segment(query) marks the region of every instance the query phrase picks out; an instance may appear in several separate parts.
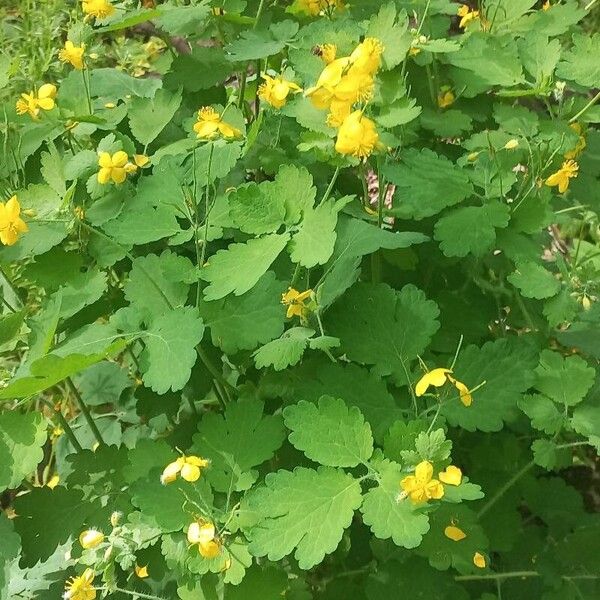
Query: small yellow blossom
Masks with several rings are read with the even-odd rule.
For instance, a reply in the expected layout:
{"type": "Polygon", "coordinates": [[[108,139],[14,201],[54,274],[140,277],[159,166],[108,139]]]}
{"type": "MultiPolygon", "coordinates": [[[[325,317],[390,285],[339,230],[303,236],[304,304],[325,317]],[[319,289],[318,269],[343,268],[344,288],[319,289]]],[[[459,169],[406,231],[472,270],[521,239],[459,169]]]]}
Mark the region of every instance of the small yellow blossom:
{"type": "Polygon", "coordinates": [[[86,15],[100,19],[106,18],[115,13],[115,9],[110,0],[82,0],[82,10],[86,15]]]}
{"type": "Polygon", "coordinates": [[[461,469],[453,465],[449,465],[446,469],[438,474],[438,477],[441,482],[447,485],[457,486],[461,484],[462,478],[462,473],[461,469]]]}
{"type": "Polygon", "coordinates": [[[89,529],[82,532],[79,537],[79,541],[81,546],[85,549],[91,549],[96,547],[103,542],[105,537],[103,533],[97,530],[93,529],[89,529]]]}
{"type": "Polygon", "coordinates": [[[52,110],[55,106],[55,99],[57,92],[56,86],[52,84],[44,84],[38,89],[37,95],[33,90],[28,94],[23,93],[20,98],[16,103],[16,111],[18,115],[22,115],[28,113],[33,119],[37,119],[41,108],[46,111],[52,110]]]}
{"type": "Polygon", "coordinates": [[[509,139],[511,140],[507,141],[503,148],[507,150],[511,150],[516,149],[519,145],[519,141],[516,139],[509,139]]]}
{"type": "Polygon", "coordinates": [[[83,59],[85,48],[85,44],[81,44],[81,46],[75,46],[72,41],[68,40],[65,43],[64,48],[59,51],[58,57],[61,62],[70,63],[76,70],[82,70],[84,65],[83,59]]]}
{"type": "Polygon", "coordinates": [[[337,51],[337,46],[334,44],[325,44],[317,46],[317,53],[321,58],[325,64],[329,64],[336,59],[337,51]]]}
{"type": "Polygon", "coordinates": [[[116,106],[116,104],[112,102],[108,102],[104,104],[104,108],[111,109],[115,108],[116,106]]]}
{"type": "Polygon", "coordinates": [[[339,153],[345,155],[351,155],[360,159],[368,157],[375,149],[378,143],[379,137],[373,121],[364,116],[362,110],[356,110],[346,117],[339,128],[337,139],[335,145],[335,150],[339,153]]]}
{"type": "Polygon", "coordinates": [[[542,10],[545,11],[549,10],[551,7],[550,1],[548,0],[547,0],[543,3],[542,8],[542,10]]]}
{"type": "Polygon", "coordinates": [[[147,565],[140,567],[137,563],[135,566],[135,572],[138,578],[143,579],[149,577],[147,565]]]}
{"type": "Polygon", "coordinates": [[[166,484],[170,483],[176,480],[178,474],[181,474],[182,478],[189,482],[195,482],[201,477],[201,468],[206,468],[209,464],[208,460],[193,455],[187,456],[183,455],[174,461],[168,464],[163,471],[161,478],[161,483],[166,484]]]}
{"type": "Polygon", "coordinates": [[[443,86],[437,96],[437,103],[439,108],[445,108],[452,105],[455,101],[455,96],[451,89],[447,86],[443,86]]]}
{"type": "Polygon", "coordinates": [[[303,292],[299,292],[293,288],[290,287],[287,292],[283,293],[281,302],[288,307],[286,315],[287,318],[291,318],[294,316],[299,316],[301,320],[305,320],[309,310],[305,303],[306,300],[310,298],[313,292],[311,288],[303,292]]]}
{"type": "Polygon", "coordinates": [[[219,133],[224,137],[229,139],[241,136],[241,131],[223,121],[222,116],[211,107],[206,106],[201,108],[198,112],[197,122],[194,124],[193,128],[196,133],[198,138],[203,139],[214,139],[219,133]]]}
{"type": "Polygon", "coordinates": [[[467,160],[470,162],[474,162],[478,157],[481,152],[482,151],[476,151],[478,152],[474,152],[470,153],[467,157],[467,160]]]}
{"type": "Polygon", "coordinates": [[[66,600],[95,600],[96,596],[96,589],[92,586],[95,575],[93,570],[87,567],[81,576],[79,576],[70,578],[66,583],[65,588],[65,593],[62,597],[66,600]]]}
{"type": "Polygon", "coordinates": [[[137,167],[142,168],[149,164],[150,160],[151,159],[147,156],[143,154],[135,154],[134,157],[134,161],[137,167]]]}
{"type": "Polygon", "coordinates": [[[444,529],[444,535],[451,540],[457,542],[462,540],[466,538],[467,536],[463,530],[453,524],[451,524],[444,529]]]}
{"type": "Polygon", "coordinates": [[[288,95],[292,92],[296,93],[302,90],[299,85],[285,79],[280,75],[273,77],[263,73],[262,77],[266,81],[260,85],[258,89],[259,98],[277,109],[281,108],[286,104],[288,95]]]}
{"type": "Polygon", "coordinates": [[[580,124],[578,123],[572,123],[570,126],[571,129],[576,132],[579,136],[578,140],[574,148],[568,151],[564,155],[564,159],[576,159],[586,147],[587,143],[580,124]]]}
{"type": "Polygon", "coordinates": [[[425,502],[430,499],[441,499],[444,494],[444,489],[442,483],[436,479],[433,479],[433,465],[427,461],[423,461],[416,466],[414,474],[406,477],[399,483],[404,492],[410,498],[413,503],[418,503],[425,502]]]}
{"type": "Polygon", "coordinates": [[[486,567],[486,560],[484,556],[480,553],[476,551],[473,557],[473,564],[477,567],[482,569],[486,567]]]}
{"type": "Polygon", "coordinates": [[[317,16],[323,13],[335,10],[340,10],[344,8],[344,4],[343,0],[297,0],[298,9],[305,13],[312,16],[317,16]]]}
{"type": "Polygon", "coordinates": [[[216,533],[214,524],[208,521],[199,520],[190,524],[187,534],[188,541],[192,544],[198,544],[199,554],[205,558],[215,558],[221,551],[221,543],[216,533]]]}
{"type": "Polygon", "coordinates": [[[563,193],[568,189],[569,185],[570,179],[577,177],[579,168],[577,163],[573,160],[568,160],[564,162],[559,170],[548,177],[545,182],[547,186],[558,186],[558,192],[563,193]]]}
{"type": "Polygon", "coordinates": [[[53,489],[59,484],[60,480],[60,478],[58,474],[54,474],[46,484],[46,487],[53,489]]]}
{"type": "Polygon", "coordinates": [[[28,231],[28,225],[20,218],[21,207],[16,195],[13,195],[6,203],[0,202],[0,241],[3,245],[12,246],[17,242],[20,235],[28,231]]]}
{"type": "Polygon", "coordinates": [[[99,157],[98,164],[100,168],[97,175],[97,179],[100,184],[107,184],[111,180],[116,184],[120,184],[124,182],[128,172],[126,168],[128,161],[128,156],[126,152],[122,151],[117,151],[111,157],[111,154],[107,152],[100,152],[99,157]]]}
{"type": "Polygon", "coordinates": [[[459,28],[466,28],[471,21],[478,19],[480,14],[479,11],[475,10],[472,11],[467,5],[463,4],[459,7],[457,12],[457,16],[461,17],[459,24],[459,28]]]}
{"type": "Polygon", "coordinates": [[[472,397],[470,392],[466,385],[451,376],[452,370],[444,368],[436,368],[422,376],[415,386],[415,394],[419,397],[425,394],[430,386],[441,387],[448,381],[456,387],[460,395],[460,399],[466,407],[472,403],[472,397]]]}

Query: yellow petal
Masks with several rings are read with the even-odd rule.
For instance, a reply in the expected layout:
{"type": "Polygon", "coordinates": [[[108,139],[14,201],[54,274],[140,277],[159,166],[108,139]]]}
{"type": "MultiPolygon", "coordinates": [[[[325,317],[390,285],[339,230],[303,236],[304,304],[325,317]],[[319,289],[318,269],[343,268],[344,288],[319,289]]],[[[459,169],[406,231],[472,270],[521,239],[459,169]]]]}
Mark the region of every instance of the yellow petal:
{"type": "Polygon", "coordinates": [[[185,462],[188,464],[203,468],[208,466],[210,462],[206,459],[197,456],[191,455],[185,457],[185,462]]]}
{"type": "Polygon", "coordinates": [[[134,161],[137,166],[141,168],[148,164],[150,161],[149,157],[145,155],[141,154],[135,154],[134,157],[134,161]]]}
{"type": "Polygon", "coordinates": [[[219,542],[212,540],[206,543],[202,543],[198,545],[199,553],[205,558],[214,558],[219,555],[221,548],[219,542]]]}
{"type": "Polygon", "coordinates": [[[462,478],[462,473],[461,469],[453,465],[449,465],[444,471],[439,473],[438,477],[444,484],[456,486],[460,485],[462,478]]]}
{"type": "Polygon", "coordinates": [[[463,530],[453,525],[448,525],[444,530],[444,535],[453,541],[457,542],[462,540],[467,537],[463,530]]]}
{"type": "Polygon", "coordinates": [[[123,167],[113,167],[111,170],[111,178],[116,184],[120,184],[124,182],[126,178],[127,174],[127,170],[123,167]]]}
{"type": "Polygon", "coordinates": [[[458,390],[460,395],[460,399],[464,406],[469,407],[472,403],[472,396],[467,386],[463,383],[450,376],[448,377],[452,383],[458,390]]]}
{"type": "Polygon", "coordinates": [[[52,99],[56,97],[57,90],[56,86],[52,84],[43,84],[39,89],[38,94],[38,98],[41,99],[48,98],[52,99]]]}
{"type": "Polygon", "coordinates": [[[142,579],[148,577],[148,570],[147,565],[142,567],[136,564],[135,567],[135,572],[137,576],[138,577],[142,579]]]}
{"type": "Polygon", "coordinates": [[[111,177],[111,168],[103,167],[99,170],[99,171],[97,175],[97,179],[100,184],[105,184],[109,182],[111,177]]]}
{"type": "Polygon", "coordinates": [[[166,484],[175,481],[177,475],[181,470],[184,464],[184,460],[182,458],[178,458],[177,460],[170,463],[165,467],[161,476],[161,483],[166,484]]]}
{"type": "Polygon", "coordinates": [[[79,537],[79,541],[81,546],[85,549],[91,549],[96,547],[102,543],[104,539],[104,534],[99,531],[93,529],[82,531],[79,537]]]}
{"type": "Polygon", "coordinates": [[[415,478],[419,484],[425,484],[429,482],[432,478],[433,472],[433,465],[427,461],[423,461],[415,467],[415,478]]]}
{"type": "Polygon", "coordinates": [[[475,566],[482,569],[486,567],[486,560],[484,556],[480,553],[476,551],[473,557],[473,562],[475,566]]]}
{"type": "Polygon", "coordinates": [[[37,101],[37,105],[44,110],[51,110],[55,107],[55,102],[53,98],[41,98],[37,101]]]}
{"type": "Polygon", "coordinates": [[[20,204],[18,200],[16,195],[14,195],[6,202],[5,209],[5,217],[11,221],[15,220],[19,217],[20,211],[20,204]]]}
{"type": "Polygon", "coordinates": [[[98,163],[100,167],[109,168],[113,167],[111,155],[107,152],[101,152],[99,155],[98,163]]]}
{"type": "Polygon", "coordinates": [[[128,157],[127,153],[121,150],[116,152],[112,155],[112,165],[115,167],[124,167],[128,161],[128,157]]]}
{"type": "Polygon", "coordinates": [[[436,387],[440,387],[443,386],[447,379],[447,374],[453,372],[449,369],[443,368],[436,368],[424,375],[417,383],[415,387],[415,393],[417,397],[423,396],[431,384],[436,387]]]}
{"type": "Polygon", "coordinates": [[[182,478],[189,482],[193,482],[197,481],[200,477],[201,472],[199,467],[185,463],[181,470],[181,474],[182,478]]]}

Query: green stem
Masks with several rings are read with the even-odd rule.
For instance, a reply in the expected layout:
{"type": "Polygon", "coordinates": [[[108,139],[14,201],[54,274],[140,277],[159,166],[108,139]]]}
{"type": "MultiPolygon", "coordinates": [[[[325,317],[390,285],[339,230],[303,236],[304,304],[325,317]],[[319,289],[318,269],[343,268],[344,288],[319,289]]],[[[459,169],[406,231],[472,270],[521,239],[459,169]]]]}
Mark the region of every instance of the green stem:
{"type": "Polygon", "coordinates": [[[535,462],[533,460],[529,462],[510,478],[480,510],[477,515],[480,520],[500,499],[513,485],[531,469],[535,466],[535,462]]]}
{"type": "Polygon", "coordinates": [[[164,597],[148,594],[136,591],[133,591],[117,587],[108,588],[106,587],[96,587],[95,589],[98,591],[117,592],[128,595],[133,596],[140,599],[147,600],[166,600],[164,597]]]}
{"type": "Polygon", "coordinates": [[[8,286],[11,290],[19,302],[22,304],[22,302],[18,292],[18,290],[12,281],[8,276],[2,267],[0,265],[0,274],[2,275],[8,286]]]}
{"type": "Polygon", "coordinates": [[[67,376],[66,380],[68,387],[75,397],[82,413],[95,438],[100,445],[106,445],[99,430],[95,423],[91,414],[88,408],[74,384],[71,378],[67,376]]]}
{"type": "Polygon", "coordinates": [[[83,451],[83,448],[76,437],[72,429],[64,416],[61,411],[56,409],[52,403],[48,400],[43,400],[47,407],[50,408],[53,412],[71,443],[77,452],[83,451]]]}
{"type": "Polygon", "coordinates": [[[536,571],[512,571],[514,572],[494,573],[478,575],[462,575],[454,577],[455,581],[470,581],[493,580],[499,580],[503,579],[516,578],[539,577],[541,575],[536,571]]]}
{"type": "Polygon", "coordinates": [[[92,115],[93,111],[91,99],[91,95],[89,82],[86,76],[87,70],[85,66],[81,71],[84,85],[87,103],[89,114],[92,115]]]}
{"type": "Polygon", "coordinates": [[[202,347],[199,344],[196,349],[199,356],[201,360],[207,369],[212,375],[214,380],[219,382],[225,389],[230,391],[235,392],[235,388],[225,380],[223,376],[214,365],[202,347]]]}
{"type": "Polygon", "coordinates": [[[337,166],[332,177],[326,190],[320,202],[319,201],[319,205],[323,204],[329,197],[332,191],[339,174],[340,170],[340,166],[337,166]]]}
{"type": "MultiPolygon", "coordinates": [[[[600,92],[598,92],[575,116],[569,119],[569,123],[573,123],[599,100],[600,100],[600,92]]],[[[594,0],[587,6],[591,6],[596,0],[594,0]]]]}
{"type": "MultiPolygon", "coordinates": [[[[211,143],[207,171],[207,175],[205,191],[205,203],[204,226],[204,237],[200,261],[198,264],[199,271],[203,267],[205,260],[208,234],[209,218],[209,201],[210,179],[210,173],[212,166],[212,161],[214,148],[214,144],[211,143]]],[[[198,286],[197,295],[197,302],[196,304],[198,307],[199,301],[200,286],[198,286]]]]}
{"type": "Polygon", "coordinates": [[[295,288],[295,287],[298,282],[300,278],[301,272],[302,267],[301,267],[300,263],[297,263],[294,271],[290,285],[291,288],[295,288]]]}

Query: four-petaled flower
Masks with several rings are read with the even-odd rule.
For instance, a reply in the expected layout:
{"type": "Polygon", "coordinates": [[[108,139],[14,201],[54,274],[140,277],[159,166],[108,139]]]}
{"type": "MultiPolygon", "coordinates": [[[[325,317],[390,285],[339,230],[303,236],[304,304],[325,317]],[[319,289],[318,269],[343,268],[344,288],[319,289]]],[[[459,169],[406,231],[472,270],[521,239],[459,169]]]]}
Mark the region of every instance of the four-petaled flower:
{"type": "Polygon", "coordinates": [[[70,63],[75,69],[82,70],[84,65],[83,61],[83,57],[85,49],[85,44],[82,43],[81,46],[75,46],[72,41],[68,40],[65,43],[64,48],[59,51],[58,57],[61,62],[70,63]]]}
{"type": "Polygon", "coordinates": [[[436,368],[422,376],[415,386],[415,393],[417,397],[423,396],[427,391],[430,386],[439,387],[443,386],[448,380],[456,387],[459,392],[461,402],[467,407],[471,405],[472,401],[472,397],[471,393],[466,385],[452,376],[452,370],[445,368],[436,368]]]}
{"type": "Polygon", "coordinates": [[[103,19],[110,16],[116,11],[110,0],[82,0],[82,9],[85,14],[99,19],[103,19]]]}
{"type": "Polygon", "coordinates": [[[301,320],[305,320],[309,310],[305,303],[306,300],[310,298],[313,292],[312,289],[305,290],[304,292],[300,292],[295,289],[290,287],[287,292],[283,293],[281,302],[288,307],[286,315],[287,318],[291,318],[294,316],[298,316],[301,320]]]}
{"type": "Polygon", "coordinates": [[[568,189],[569,185],[570,179],[577,177],[579,166],[574,160],[568,160],[564,162],[559,170],[548,177],[545,182],[547,186],[558,186],[558,192],[563,193],[568,189]]]}
{"type": "Polygon", "coordinates": [[[260,85],[258,89],[258,94],[261,99],[275,108],[281,108],[286,104],[288,95],[292,92],[296,93],[302,90],[299,85],[285,79],[280,75],[273,77],[263,73],[262,77],[266,81],[260,85]]]}
{"type": "Polygon", "coordinates": [[[209,461],[200,457],[191,455],[190,456],[182,455],[174,461],[168,464],[163,471],[161,478],[161,483],[166,484],[170,483],[176,480],[178,473],[185,480],[189,482],[195,482],[201,477],[201,469],[205,468],[209,465],[209,461]]]}
{"type": "Polygon", "coordinates": [[[95,575],[93,569],[88,568],[79,576],[70,578],[66,583],[65,588],[65,593],[62,597],[66,600],[94,600],[96,597],[96,589],[92,586],[95,575]]]}
{"type": "Polygon", "coordinates": [[[201,556],[205,558],[215,558],[221,551],[221,544],[220,540],[217,536],[214,524],[209,521],[199,520],[190,524],[187,534],[187,538],[190,543],[194,545],[198,544],[198,549],[201,556]]]}
{"type": "Polygon", "coordinates": [[[127,174],[131,170],[128,166],[128,156],[126,152],[122,151],[118,151],[113,154],[106,152],[100,152],[99,157],[98,164],[100,168],[97,174],[97,179],[100,184],[108,184],[111,180],[116,184],[120,184],[125,181],[127,174]]]}
{"type": "Polygon", "coordinates": [[[222,120],[222,116],[213,107],[205,106],[198,111],[197,121],[192,128],[196,133],[198,138],[203,139],[214,139],[219,133],[224,137],[229,139],[241,136],[241,131],[222,120]]]}
{"type": "Polygon", "coordinates": [[[39,118],[40,109],[47,111],[52,110],[55,106],[55,99],[57,92],[56,86],[52,84],[43,84],[39,89],[37,93],[32,91],[28,94],[22,93],[20,99],[16,103],[16,111],[19,116],[28,113],[34,120],[39,118]]]}
{"type": "Polygon", "coordinates": [[[340,126],[335,146],[336,151],[341,154],[354,156],[361,159],[369,156],[377,146],[379,137],[372,120],[364,116],[362,110],[356,110],[346,117],[340,126]]]}
{"type": "Polygon", "coordinates": [[[479,18],[480,13],[476,10],[471,10],[468,5],[462,4],[457,11],[457,16],[461,17],[459,24],[459,28],[466,28],[469,23],[479,18]]]}
{"type": "Polygon", "coordinates": [[[16,195],[13,195],[6,203],[0,202],[0,241],[3,245],[12,246],[17,242],[19,235],[28,231],[28,225],[20,218],[21,207],[16,195]]]}
{"type": "Polygon", "coordinates": [[[96,547],[103,542],[105,537],[103,533],[97,530],[93,529],[89,529],[82,532],[79,537],[79,541],[81,546],[85,549],[91,549],[96,547]]]}
{"type": "Polygon", "coordinates": [[[427,461],[423,461],[415,467],[414,475],[409,475],[401,480],[400,485],[406,495],[410,498],[413,503],[421,503],[431,499],[441,499],[444,494],[444,489],[442,483],[438,480],[433,478],[433,465],[427,461]]]}

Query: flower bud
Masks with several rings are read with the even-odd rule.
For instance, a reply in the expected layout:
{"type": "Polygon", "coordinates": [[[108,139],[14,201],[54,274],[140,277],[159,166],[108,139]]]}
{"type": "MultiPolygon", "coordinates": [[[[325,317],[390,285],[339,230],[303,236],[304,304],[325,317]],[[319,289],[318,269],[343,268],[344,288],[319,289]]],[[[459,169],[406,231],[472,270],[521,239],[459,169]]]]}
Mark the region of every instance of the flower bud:
{"type": "Polygon", "coordinates": [[[84,549],[91,549],[96,547],[102,543],[105,537],[103,533],[94,529],[90,529],[82,532],[79,537],[79,541],[81,545],[84,549]]]}

